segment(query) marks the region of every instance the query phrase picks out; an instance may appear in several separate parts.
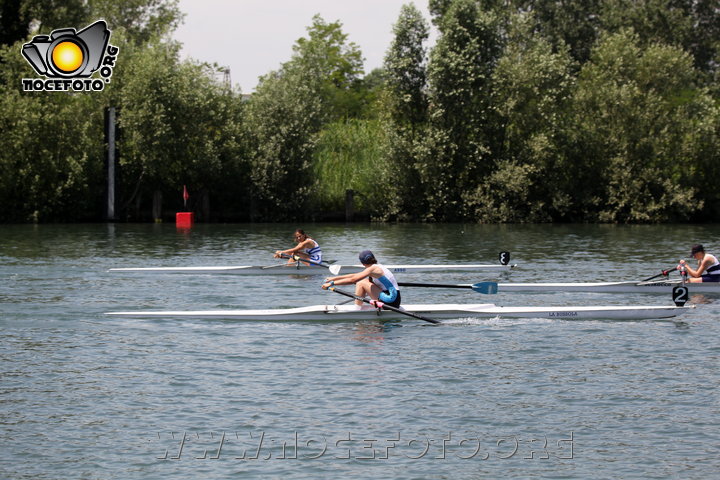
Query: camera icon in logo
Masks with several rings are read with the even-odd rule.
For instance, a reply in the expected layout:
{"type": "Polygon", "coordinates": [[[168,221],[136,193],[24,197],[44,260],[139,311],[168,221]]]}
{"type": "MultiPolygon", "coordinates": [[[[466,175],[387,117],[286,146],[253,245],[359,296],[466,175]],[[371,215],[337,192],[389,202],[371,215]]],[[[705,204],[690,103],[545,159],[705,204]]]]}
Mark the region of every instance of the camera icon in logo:
{"type": "Polygon", "coordinates": [[[88,77],[100,67],[105,49],[109,41],[110,33],[105,22],[100,20],[78,32],[73,28],[66,28],[54,30],[50,35],[40,35],[34,36],[31,42],[23,45],[22,54],[38,74],[53,78],[88,77]]]}

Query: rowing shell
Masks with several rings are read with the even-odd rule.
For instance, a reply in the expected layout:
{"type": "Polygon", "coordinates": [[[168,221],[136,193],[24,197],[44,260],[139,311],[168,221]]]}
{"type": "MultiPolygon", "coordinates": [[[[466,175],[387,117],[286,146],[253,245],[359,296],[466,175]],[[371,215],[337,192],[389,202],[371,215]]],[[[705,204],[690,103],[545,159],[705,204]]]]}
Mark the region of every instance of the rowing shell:
{"type": "MultiPolygon", "coordinates": [[[[638,282],[629,281],[617,282],[582,283],[498,283],[498,293],[513,292],[586,292],[609,293],[657,293],[670,295],[674,287],[682,285],[681,280],[676,281],[638,282]]],[[[688,288],[689,294],[705,294],[710,293],[720,294],[720,282],[686,283],[683,285],[688,288]]],[[[467,288],[473,288],[469,283],[467,288]]]]}
{"type": "MultiPolygon", "coordinates": [[[[329,271],[328,267],[291,263],[289,264],[280,264],[269,266],[208,266],[186,267],[151,267],[129,268],[110,268],[110,272],[176,273],[203,274],[230,274],[253,275],[286,275],[290,274],[309,275],[327,275],[329,271]]],[[[511,265],[473,264],[463,265],[383,265],[394,273],[426,273],[451,271],[456,272],[486,270],[504,270],[508,271],[514,268],[516,264],[511,265]]],[[[356,273],[365,269],[362,265],[333,265],[333,270],[337,270],[338,274],[356,273]]]]}
{"type": "MultiPolygon", "coordinates": [[[[505,307],[492,304],[437,304],[433,305],[404,305],[401,310],[438,319],[471,318],[535,318],[572,320],[577,319],[657,319],[670,318],[684,313],[695,306],[572,306],[550,307],[505,307]]],[[[316,305],[307,307],[253,310],[214,310],[192,311],[141,311],[109,312],[105,315],[141,318],[209,318],[260,321],[321,321],[344,320],[402,319],[408,316],[384,309],[380,314],[375,308],[360,308],[354,305],[316,305]]]]}

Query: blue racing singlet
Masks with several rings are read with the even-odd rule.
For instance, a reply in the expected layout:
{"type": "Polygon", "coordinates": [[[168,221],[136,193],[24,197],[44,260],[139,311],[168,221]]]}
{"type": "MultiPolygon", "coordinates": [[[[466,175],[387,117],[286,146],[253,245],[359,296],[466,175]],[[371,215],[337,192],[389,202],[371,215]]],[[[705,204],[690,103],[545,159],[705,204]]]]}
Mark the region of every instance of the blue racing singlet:
{"type": "Polygon", "coordinates": [[[372,282],[384,291],[377,298],[384,303],[393,304],[394,307],[400,305],[394,305],[395,302],[398,302],[400,294],[397,282],[393,274],[387,268],[380,264],[376,264],[383,270],[383,275],[378,278],[371,277],[372,282]]]}

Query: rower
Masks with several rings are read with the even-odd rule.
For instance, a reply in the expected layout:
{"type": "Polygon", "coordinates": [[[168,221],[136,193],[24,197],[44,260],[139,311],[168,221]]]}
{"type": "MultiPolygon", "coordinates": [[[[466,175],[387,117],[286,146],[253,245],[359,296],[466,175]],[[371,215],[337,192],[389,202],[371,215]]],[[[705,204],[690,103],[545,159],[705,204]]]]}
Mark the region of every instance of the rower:
{"type": "Polygon", "coordinates": [[[691,250],[691,256],[697,260],[698,264],[697,269],[693,269],[683,260],[679,260],[678,270],[685,270],[690,277],[688,283],[720,282],[720,263],[717,258],[713,255],[705,252],[704,247],[700,244],[695,244],[691,250]]]}
{"type": "MultiPolygon", "coordinates": [[[[326,278],[326,282],[320,288],[327,289],[332,286],[339,285],[346,285],[355,284],[355,296],[360,297],[368,296],[375,302],[374,306],[381,307],[383,303],[396,308],[400,306],[401,300],[400,290],[397,281],[392,273],[389,269],[378,263],[373,253],[369,250],[364,250],[359,255],[359,259],[365,269],[361,272],[326,278]]],[[[354,303],[360,307],[364,303],[360,300],[356,299],[354,303]]]]}
{"type": "Polygon", "coordinates": [[[289,257],[288,263],[292,263],[297,259],[293,258],[296,256],[302,259],[309,260],[315,263],[322,263],[322,251],[318,243],[307,235],[302,228],[295,229],[294,240],[298,242],[296,246],[292,248],[284,250],[279,250],[274,253],[274,258],[289,257]]]}

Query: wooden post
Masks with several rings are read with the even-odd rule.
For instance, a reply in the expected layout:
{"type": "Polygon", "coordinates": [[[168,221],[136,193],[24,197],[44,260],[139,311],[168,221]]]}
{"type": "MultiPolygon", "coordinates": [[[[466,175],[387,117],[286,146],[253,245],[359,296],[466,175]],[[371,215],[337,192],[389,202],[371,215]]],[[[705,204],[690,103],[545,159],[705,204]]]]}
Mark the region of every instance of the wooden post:
{"type": "Polygon", "coordinates": [[[162,192],[159,190],[155,190],[153,196],[153,203],[152,212],[154,220],[157,224],[162,222],[162,192]]]}
{"type": "Polygon", "coordinates": [[[208,223],[210,216],[210,197],[209,192],[206,188],[201,191],[201,204],[200,208],[201,216],[201,220],[208,223]]]}
{"type": "Polygon", "coordinates": [[[142,197],[142,193],[143,192],[139,191],[136,196],[135,201],[135,221],[136,221],[141,218],[142,197]]]}
{"type": "Polygon", "coordinates": [[[354,215],[354,190],[350,189],[346,189],[345,206],[345,210],[346,222],[352,222],[354,215]]]}
{"type": "Polygon", "coordinates": [[[106,151],[107,186],[106,218],[109,222],[116,220],[115,202],[116,164],[116,147],[115,143],[116,121],[116,111],[114,107],[109,107],[105,109],[105,129],[106,151]]]}

